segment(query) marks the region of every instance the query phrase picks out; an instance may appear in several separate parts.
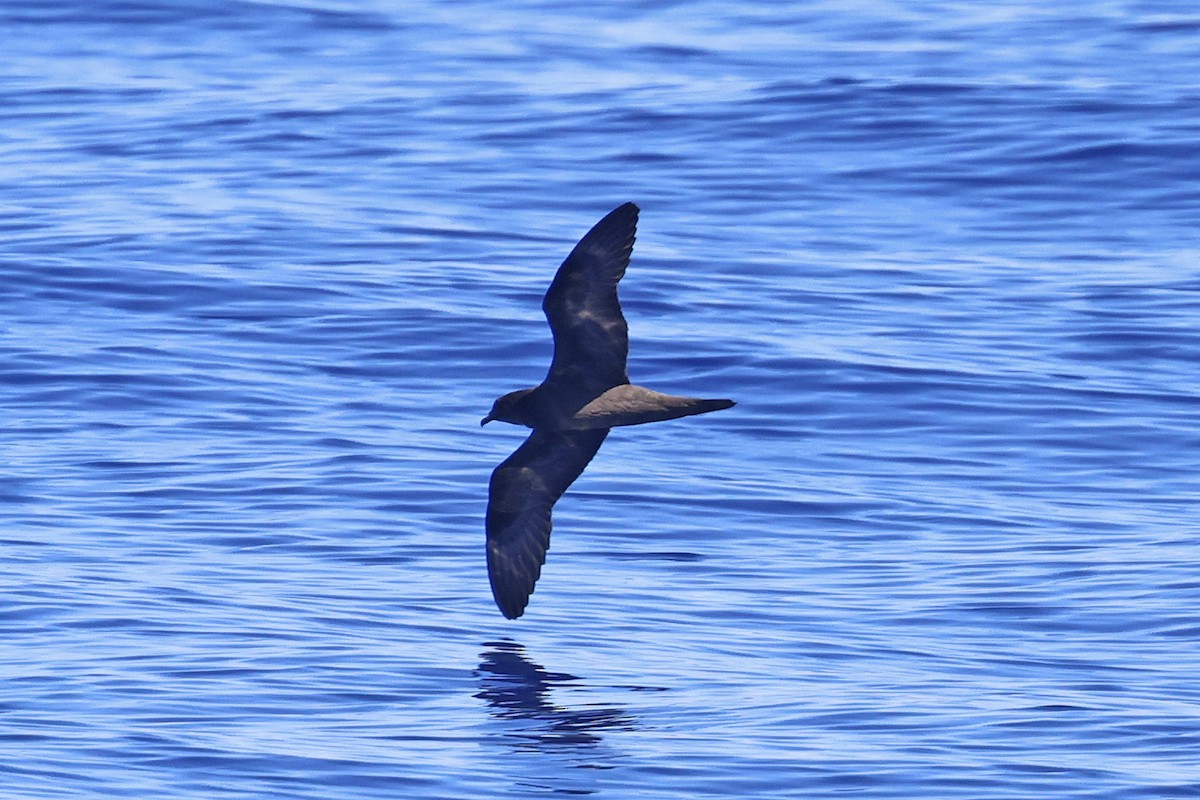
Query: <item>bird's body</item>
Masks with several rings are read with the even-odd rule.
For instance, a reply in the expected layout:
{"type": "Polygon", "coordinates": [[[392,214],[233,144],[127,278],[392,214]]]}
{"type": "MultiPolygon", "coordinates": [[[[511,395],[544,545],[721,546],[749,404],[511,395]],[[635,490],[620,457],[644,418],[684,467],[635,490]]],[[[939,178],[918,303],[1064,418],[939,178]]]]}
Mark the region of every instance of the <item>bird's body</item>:
{"type": "Polygon", "coordinates": [[[615,386],[588,400],[576,409],[578,399],[564,405],[545,385],[512,393],[506,397],[516,395],[499,414],[490,418],[541,430],[554,430],[559,431],[605,429],[673,419],[729,407],[730,401],[693,398],[668,395],[639,386],[627,383],[615,386]]]}
{"type": "Polygon", "coordinates": [[[666,420],[728,408],[734,404],[732,400],[691,398],[667,395],[629,383],[627,374],[628,334],[617,296],[617,285],[627,267],[635,236],[638,208],[629,202],[609,213],[582,238],[559,269],[542,303],[554,337],[554,356],[546,379],[538,386],[509,393],[499,398],[481,424],[497,420],[532,428],[530,437],[492,473],[486,522],[489,575],[494,597],[504,616],[514,619],[522,614],[538,578],[549,544],[552,506],[593,458],[611,428],[666,420]]]}

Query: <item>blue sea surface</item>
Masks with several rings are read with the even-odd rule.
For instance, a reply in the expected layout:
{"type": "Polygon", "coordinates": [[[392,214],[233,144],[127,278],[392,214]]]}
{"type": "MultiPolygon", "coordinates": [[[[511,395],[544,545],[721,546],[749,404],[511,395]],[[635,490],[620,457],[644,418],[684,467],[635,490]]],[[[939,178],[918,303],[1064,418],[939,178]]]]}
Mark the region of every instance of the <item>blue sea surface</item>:
{"type": "Polygon", "coordinates": [[[1151,0],[1034,2],[497,2],[29,0],[0,7],[0,694],[0,797],[11,800],[131,797],[181,800],[592,796],[606,798],[1143,799],[1200,796],[1200,14],[1186,4],[1151,0]],[[540,297],[569,248],[603,213],[628,200],[642,207],[638,241],[620,293],[631,332],[630,377],[664,392],[738,400],[731,411],[616,431],[557,507],[550,556],[525,617],[505,621],[491,601],[482,546],[488,475],[525,437],[516,427],[477,424],[497,395],[541,381],[552,350],[540,297]]]}

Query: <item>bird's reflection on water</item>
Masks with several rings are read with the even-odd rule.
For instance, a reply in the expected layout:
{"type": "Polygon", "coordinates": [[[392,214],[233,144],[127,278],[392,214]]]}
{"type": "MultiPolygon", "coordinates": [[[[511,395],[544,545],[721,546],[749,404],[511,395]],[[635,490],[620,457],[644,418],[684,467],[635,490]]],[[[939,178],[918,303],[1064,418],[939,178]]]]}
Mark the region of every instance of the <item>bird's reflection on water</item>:
{"type": "Polygon", "coordinates": [[[522,645],[508,640],[483,643],[486,649],[481,655],[482,660],[474,675],[479,679],[480,691],[474,696],[487,702],[492,718],[509,723],[498,737],[518,749],[543,749],[547,747],[589,750],[601,745],[603,731],[612,730],[631,730],[634,726],[634,719],[619,707],[591,704],[572,707],[550,696],[557,687],[582,688],[581,679],[570,674],[550,672],[528,658],[522,645]]]}

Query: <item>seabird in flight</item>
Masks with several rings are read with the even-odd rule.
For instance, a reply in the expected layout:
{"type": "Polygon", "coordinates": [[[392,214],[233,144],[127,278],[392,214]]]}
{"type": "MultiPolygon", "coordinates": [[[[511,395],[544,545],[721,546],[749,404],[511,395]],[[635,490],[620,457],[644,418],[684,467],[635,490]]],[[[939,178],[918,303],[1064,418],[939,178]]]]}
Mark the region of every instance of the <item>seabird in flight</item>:
{"type": "Polygon", "coordinates": [[[540,385],[500,396],[480,425],[497,420],[532,428],[530,436],[491,476],[486,517],[488,571],[494,598],[503,615],[512,620],[522,615],[537,581],[549,546],[552,506],[589,463],[612,428],[668,420],[733,407],[733,400],[692,398],[667,395],[630,383],[627,375],[628,329],[618,301],[617,286],[627,267],[635,237],[638,207],[628,202],[609,213],[584,236],[561,265],[544,298],[543,308],[553,335],[554,353],[548,374],[540,385]]]}

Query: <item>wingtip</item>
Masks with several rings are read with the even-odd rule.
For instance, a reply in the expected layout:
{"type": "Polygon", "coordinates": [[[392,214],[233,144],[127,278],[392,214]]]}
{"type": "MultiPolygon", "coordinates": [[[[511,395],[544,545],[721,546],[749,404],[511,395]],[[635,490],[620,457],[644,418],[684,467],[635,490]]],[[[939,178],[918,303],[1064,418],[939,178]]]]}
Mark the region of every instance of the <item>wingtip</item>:
{"type": "Polygon", "coordinates": [[[498,608],[504,617],[510,620],[515,620],[523,615],[528,604],[528,597],[521,599],[517,597],[509,596],[501,597],[500,593],[493,592],[494,599],[498,608]]]}
{"type": "Polygon", "coordinates": [[[629,218],[629,222],[636,224],[641,209],[634,202],[627,202],[618,206],[603,217],[602,223],[606,221],[614,221],[620,218],[629,218]]]}
{"type": "Polygon", "coordinates": [[[515,571],[514,564],[509,560],[499,556],[489,532],[488,555],[488,574],[494,602],[504,617],[511,620],[519,618],[525,611],[540,573],[540,562],[533,567],[532,581],[528,581],[528,576],[515,571]]]}

